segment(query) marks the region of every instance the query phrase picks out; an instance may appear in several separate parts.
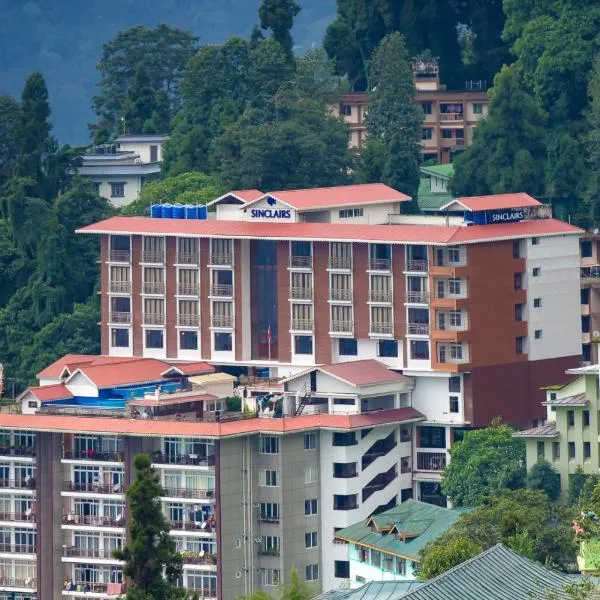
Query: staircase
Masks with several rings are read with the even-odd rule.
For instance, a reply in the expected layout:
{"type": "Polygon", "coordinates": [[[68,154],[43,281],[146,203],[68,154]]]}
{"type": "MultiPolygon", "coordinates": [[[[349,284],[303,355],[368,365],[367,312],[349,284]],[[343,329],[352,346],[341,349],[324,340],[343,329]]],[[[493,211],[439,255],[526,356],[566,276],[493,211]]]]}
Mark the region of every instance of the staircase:
{"type": "Polygon", "coordinates": [[[308,403],[312,393],[305,384],[302,390],[303,395],[300,399],[300,401],[296,407],[295,416],[301,415],[307,403],[308,403]]]}

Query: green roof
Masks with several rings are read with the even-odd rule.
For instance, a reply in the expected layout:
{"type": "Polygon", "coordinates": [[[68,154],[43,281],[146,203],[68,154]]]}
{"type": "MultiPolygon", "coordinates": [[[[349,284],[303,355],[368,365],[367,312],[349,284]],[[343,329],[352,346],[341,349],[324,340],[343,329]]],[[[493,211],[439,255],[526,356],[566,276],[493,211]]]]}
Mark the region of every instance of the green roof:
{"type": "Polygon", "coordinates": [[[369,547],[390,554],[398,555],[415,561],[419,561],[419,551],[428,543],[434,540],[448,529],[458,518],[464,510],[449,509],[414,500],[408,500],[398,506],[336,532],[335,537],[363,546],[369,547]]]}
{"type": "Polygon", "coordinates": [[[452,194],[446,193],[437,193],[431,192],[431,180],[425,177],[420,179],[420,182],[417,202],[420,210],[439,210],[444,205],[455,198],[452,194]]]}
{"type": "Polygon", "coordinates": [[[418,581],[388,581],[384,582],[376,581],[372,581],[356,589],[338,589],[329,591],[321,595],[317,596],[314,600],[394,600],[403,596],[408,592],[417,588],[423,583],[418,581]]]}
{"type": "Polygon", "coordinates": [[[454,173],[454,168],[452,163],[440,165],[424,166],[420,168],[421,172],[428,175],[433,175],[444,178],[450,179],[454,173]]]}

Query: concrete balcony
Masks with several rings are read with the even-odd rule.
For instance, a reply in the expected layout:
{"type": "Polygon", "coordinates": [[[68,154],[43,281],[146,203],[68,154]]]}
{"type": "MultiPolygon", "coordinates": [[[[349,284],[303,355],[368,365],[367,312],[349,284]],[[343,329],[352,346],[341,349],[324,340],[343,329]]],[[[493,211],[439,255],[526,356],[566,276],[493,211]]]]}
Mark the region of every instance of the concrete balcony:
{"type": "Polygon", "coordinates": [[[382,335],[389,336],[393,335],[393,324],[389,323],[371,323],[370,332],[371,335],[382,335]]]}
{"type": "Polygon", "coordinates": [[[393,298],[392,290],[370,290],[369,301],[375,303],[391,303],[393,298]]]}
{"type": "Polygon", "coordinates": [[[430,332],[430,325],[425,323],[407,323],[407,334],[410,335],[428,336],[430,332]]]}
{"type": "Polygon", "coordinates": [[[122,483],[112,484],[114,483],[90,482],[74,482],[69,480],[64,482],[63,483],[63,491],[88,493],[103,494],[124,494],[124,487],[122,483]]]}
{"type": "Polygon", "coordinates": [[[329,262],[329,268],[339,270],[351,270],[352,266],[352,260],[350,256],[346,257],[330,257],[329,262]]]}
{"type": "Polygon", "coordinates": [[[417,471],[425,471],[442,472],[446,465],[446,452],[417,452],[417,471]]]}
{"type": "Polygon", "coordinates": [[[142,262],[147,263],[160,264],[164,264],[164,252],[160,251],[144,250],[142,254],[142,262]]]}
{"type": "Polygon", "coordinates": [[[110,292],[112,293],[127,294],[131,294],[131,282],[127,281],[110,281],[110,292]]]}
{"type": "Polygon", "coordinates": [[[158,451],[152,453],[151,459],[153,464],[161,465],[168,464],[199,466],[215,466],[215,455],[202,456],[191,454],[168,454],[158,451]]]}
{"type": "Polygon", "coordinates": [[[113,451],[106,451],[90,449],[86,450],[73,450],[65,449],[63,452],[63,458],[73,460],[97,461],[110,462],[123,462],[123,452],[113,451]]]}
{"type": "Polygon", "coordinates": [[[126,523],[123,515],[121,515],[114,517],[87,515],[78,515],[74,513],[63,514],[62,523],[65,525],[77,526],[78,525],[94,527],[103,527],[124,528],[126,523]]]}
{"type": "Polygon", "coordinates": [[[109,316],[109,322],[116,324],[131,324],[131,312],[111,312],[109,316]]]}
{"type": "Polygon", "coordinates": [[[233,316],[230,315],[220,316],[213,315],[211,319],[211,326],[215,328],[233,328],[234,323],[233,320],[233,316]]]}
{"type": "Polygon", "coordinates": [[[311,287],[300,287],[294,286],[290,288],[290,298],[297,300],[312,300],[313,291],[311,287]]]}
{"type": "Polygon", "coordinates": [[[292,255],[290,258],[290,267],[293,268],[312,269],[312,256],[296,256],[292,255]]]}
{"type": "Polygon", "coordinates": [[[233,266],[233,253],[211,253],[210,260],[210,265],[223,266],[233,266]]]}
{"type": "Polygon", "coordinates": [[[186,283],[178,282],[178,295],[195,296],[199,295],[199,283],[186,283]]]}
{"type": "Polygon", "coordinates": [[[214,499],[215,495],[215,490],[200,489],[169,487],[163,487],[164,492],[163,497],[170,497],[190,499],[214,499]]]}
{"type": "Polygon", "coordinates": [[[143,321],[144,325],[164,325],[165,321],[165,317],[164,313],[145,313],[143,316],[143,321]]]}
{"type": "Polygon", "coordinates": [[[459,122],[464,120],[464,113],[449,112],[445,113],[440,111],[439,118],[440,122],[459,122]]]}
{"type": "Polygon", "coordinates": [[[110,262],[130,263],[131,258],[131,254],[129,250],[110,250],[109,255],[110,262]]]}
{"type": "Polygon", "coordinates": [[[351,302],[353,299],[353,293],[352,289],[330,288],[329,301],[347,302],[351,302]]]}
{"type": "Polygon", "coordinates": [[[428,269],[428,265],[427,261],[423,260],[418,260],[408,259],[406,262],[406,272],[426,273],[428,269]]]}
{"type": "Polygon", "coordinates": [[[233,297],[233,285],[221,284],[212,284],[210,292],[211,296],[220,297],[233,297]]]}
{"type": "Polygon", "coordinates": [[[31,490],[35,489],[36,485],[35,478],[27,478],[25,479],[0,479],[0,488],[4,489],[27,490],[31,490]]]}
{"type": "Polygon", "coordinates": [[[36,554],[36,548],[35,544],[12,544],[0,543],[0,553],[26,554],[36,554]]]}
{"type": "Polygon", "coordinates": [[[176,259],[177,264],[193,265],[197,265],[199,261],[199,257],[198,253],[186,252],[177,252],[176,259]]]}
{"type": "Polygon", "coordinates": [[[383,258],[377,258],[371,257],[369,261],[369,269],[376,271],[391,271],[391,259],[383,258]]]}
{"type": "Polygon", "coordinates": [[[312,319],[300,319],[292,318],[292,330],[297,331],[303,331],[312,332],[313,330],[314,324],[312,319]]]}
{"type": "Polygon", "coordinates": [[[331,320],[331,327],[330,332],[333,334],[337,333],[344,334],[352,334],[354,330],[354,325],[353,321],[349,321],[331,320]]]}
{"type": "Polygon", "coordinates": [[[0,521],[7,522],[22,522],[35,523],[36,519],[35,513],[32,508],[24,512],[0,512],[0,521]]]}
{"type": "Polygon", "coordinates": [[[0,456],[30,457],[35,457],[36,453],[36,446],[0,446],[0,456]]]}
{"type": "Polygon", "coordinates": [[[106,559],[116,561],[114,562],[120,563],[120,561],[113,556],[116,549],[85,548],[83,548],[72,546],[68,546],[63,548],[63,556],[69,558],[77,557],[86,558],[106,559]]]}
{"type": "Polygon", "coordinates": [[[198,327],[200,323],[200,319],[199,315],[184,315],[180,314],[177,318],[177,323],[179,326],[192,327],[198,327]]]}
{"type": "Polygon", "coordinates": [[[145,294],[160,295],[164,295],[165,291],[165,282],[143,282],[143,293],[145,294]]]}
{"type": "Polygon", "coordinates": [[[406,295],[405,303],[416,304],[429,304],[429,296],[428,292],[418,291],[419,292],[409,291],[406,295]]]}
{"type": "MultiPolygon", "coordinates": [[[[10,588],[14,588],[32,590],[37,590],[37,580],[32,578],[14,578],[1,576],[0,579],[0,589],[7,590],[10,588]]],[[[9,596],[6,597],[11,597],[9,591],[9,596]]]]}

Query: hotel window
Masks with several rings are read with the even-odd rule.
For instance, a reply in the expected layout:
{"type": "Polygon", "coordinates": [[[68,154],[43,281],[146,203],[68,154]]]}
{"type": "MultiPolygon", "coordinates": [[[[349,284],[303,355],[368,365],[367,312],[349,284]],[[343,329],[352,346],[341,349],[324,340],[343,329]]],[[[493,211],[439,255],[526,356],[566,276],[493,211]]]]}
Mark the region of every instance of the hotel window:
{"type": "Polygon", "coordinates": [[[125,182],[110,182],[111,190],[111,198],[121,198],[125,197],[125,182]]]}
{"type": "Polygon", "coordinates": [[[459,263],[460,261],[460,248],[456,247],[449,247],[447,251],[448,253],[448,262],[451,263],[459,263]]]}
{"type": "Polygon", "coordinates": [[[292,298],[311,300],[313,292],[312,277],[312,273],[300,272],[292,272],[291,275],[292,298]]]}
{"type": "Polygon", "coordinates": [[[370,280],[370,300],[373,302],[392,302],[392,280],[391,276],[383,275],[371,275],[370,280]]]}
{"type": "Polygon", "coordinates": [[[524,339],[526,339],[522,336],[520,336],[515,338],[515,350],[517,354],[524,354],[524,339]]]}
{"type": "Polygon", "coordinates": [[[305,533],[305,548],[313,548],[318,546],[318,532],[314,531],[316,532],[309,532],[305,533]]]}
{"type": "Polygon", "coordinates": [[[592,257],[592,242],[588,240],[582,240],[580,243],[580,251],[581,257],[585,258],[588,257],[592,257]]]}
{"type": "Polygon", "coordinates": [[[130,323],[130,318],[131,302],[130,298],[120,297],[111,297],[111,322],[130,323]]]}
{"type": "Polygon", "coordinates": [[[568,410],[567,413],[567,419],[568,425],[569,427],[573,427],[575,424],[575,414],[573,410],[568,410]]]}
{"type": "Polygon", "coordinates": [[[180,331],[179,334],[180,350],[198,350],[198,335],[196,331],[180,331]]]}
{"type": "Polygon", "coordinates": [[[145,333],[146,349],[162,349],[164,345],[164,335],[163,330],[158,330],[146,329],[145,333]]]}
{"type": "Polygon", "coordinates": [[[298,330],[312,330],[313,326],[313,319],[312,304],[304,304],[292,303],[292,328],[298,330]]]}
{"type": "Polygon", "coordinates": [[[433,131],[432,128],[423,128],[422,131],[422,140],[431,140],[433,135],[433,131]]]}
{"type": "Polygon", "coordinates": [[[352,314],[352,306],[338,305],[331,305],[332,330],[338,332],[346,332],[351,333],[353,329],[352,314]]]}
{"type": "Polygon", "coordinates": [[[294,350],[295,354],[305,355],[309,355],[313,353],[313,340],[312,336],[294,336],[294,350]]]}
{"type": "Polygon", "coordinates": [[[431,115],[432,113],[432,102],[422,102],[421,105],[422,105],[423,113],[426,115],[431,115]]]}
{"type": "Polygon", "coordinates": [[[178,325],[197,327],[199,324],[199,305],[198,301],[190,300],[178,300],[178,325]]]}
{"type": "Polygon", "coordinates": [[[263,568],[261,571],[261,584],[264,586],[278,586],[280,583],[280,571],[277,569],[268,568],[268,569],[263,568]]]}
{"type": "Polygon", "coordinates": [[[450,325],[453,327],[461,327],[462,325],[462,312],[460,311],[450,311],[449,314],[450,325]]]}
{"type": "Polygon", "coordinates": [[[316,449],[316,433],[308,433],[304,434],[304,450],[312,450],[316,449]]]}
{"type": "Polygon", "coordinates": [[[539,276],[541,272],[541,268],[539,267],[534,267],[532,271],[532,275],[533,277],[537,277],[539,276]]]}
{"type": "Polygon", "coordinates": [[[334,563],[334,577],[338,578],[342,578],[346,579],[350,577],[350,565],[349,561],[345,561],[335,560],[334,563]]]}
{"type": "Polygon", "coordinates": [[[112,292],[123,293],[130,293],[130,268],[125,266],[110,266],[110,279],[111,285],[110,287],[112,292]]]}
{"type": "Polygon", "coordinates": [[[534,300],[533,304],[535,308],[540,308],[542,305],[542,299],[540,298],[534,298],[534,300]]]}
{"type": "MultiPolygon", "coordinates": [[[[198,273],[197,269],[189,269],[185,268],[178,270],[178,293],[181,295],[198,295],[199,291],[198,282],[198,273]]],[[[215,273],[219,273],[223,272],[228,273],[231,271],[215,271],[215,273]]]]}
{"type": "Polygon", "coordinates": [[[181,238],[177,238],[177,262],[181,264],[193,264],[197,262],[198,256],[198,240],[194,238],[179,237],[181,238]]]}
{"type": "Polygon", "coordinates": [[[457,296],[461,295],[462,291],[462,283],[460,279],[449,279],[448,282],[448,289],[449,295],[453,295],[457,296]]]}
{"type": "Polygon", "coordinates": [[[164,324],[164,299],[146,298],[144,300],[144,322],[147,324],[153,324],[160,325],[164,324]]]}
{"type": "Polygon", "coordinates": [[[356,208],[352,209],[343,209],[339,211],[339,217],[340,219],[362,217],[363,215],[363,208],[356,208]]]}
{"type": "Polygon", "coordinates": [[[352,301],[352,276],[348,274],[333,273],[330,280],[331,286],[331,293],[330,291],[331,300],[338,301],[352,301]]]}
{"type": "Polygon", "coordinates": [[[319,579],[319,565],[317,564],[313,564],[311,565],[307,565],[305,568],[305,577],[307,581],[315,581],[319,579]]]}
{"type": "Polygon", "coordinates": [[[532,237],[531,240],[532,245],[539,245],[539,241],[540,241],[538,237],[532,237]]]}
{"type": "Polygon", "coordinates": [[[584,458],[590,458],[591,456],[591,443],[589,442],[584,442],[583,444],[583,448],[584,458]]]}
{"type": "Polygon", "coordinates": [[[111,346],[116,348],[129,347],[129,329],[113,328],[111,330],[111,346]]]}
{"type": "Polygon", "coordinates": [[[441,129],[442,137],[442,138],[446,139],[450,139],[454,137],[453,132],[453,130],[449,129],[441,129]]]}
{"type": "Polygon", "coordinates": [[[215,351],[232,351],[232,334],[227,332],[215,332],[214,337],[214,345],[215,351]]]}
{"type": "Polygon", "coordinates": [[[576,449],[575,442],[568,442],[568,455],[569,459],[574,459],[576,456],[576,449]]]}
{"type": "Polygon", "coordinates": [[[213,327],[233,327],[233,303],[229,301],[212,301],[212,321],[213,327]]]}
{"type": "Polygon", "coordinates": [[[279,438],[275,436],[263,436],[259,438],[259,452],[262,454],[279,454],[279,438]]]}
{"type": "Polygon", "coordinates": [[[518,241],[514,241],[512,245],[513,253],[513,258],[520,258],[520,242],[518,241]]]}
{"type": "Polygon", "coordinates": [[[352,247],[351,243],[343,242],[330,242],[330,268],[340,268],[347,269],[351,268],[352,262],[352,247]]]}
{"type": "Polygon", "coordinates": [[[514,276],[514,288],[515,290],[519,290],[523,289],[522,286],[522,273],[515,273],[514,276]]]}
{"type": "Polygon", "coordinates": [[[410,340],[410,358],[414,360],[429,360],[429,345],[428,341],[422,340],[410,340]]]}
{"type": "Polygon", "coordinates": [[[541,339],[543,334],[542,330],[535,330],[534,335],[535,339],[541,339]]]}
{"type": "Polygon", "coordinates": [[[375,334],[390,335],[393,333],[392,311],[391,307],[379,306],[371,306],[371,332],[375,334]]]}
{"type": "Polygon", "coordinates": [[[473,113],[477,115],[481,115],[483,112],[483,104],[481,103],[473,103],[473,113]]]}
{"type": "Polygon", "coordinates": [[[339,338],[339,348],[338,352],[340,356],[356,356],[358,352],[357,351],[357,340],[354,338],[339,338]]]}
{"type": "Polygon", "coordinates": [[[398,358],[398,340],[378,340],[377,349],[377,357],[398,358]]]}
{"type": "Polygon", "coordinates": [[[542,441],[538,441],[537,444],[537,455],[538,459],[540,458],[544,458],[545,448],[545,443],[542,441]]]}
{"type": "Polygon", "coordinates": [[[590,425],[590,411],[588,410],[584,410],[583,413],[583,426],[585,427],[589,427],[590,425]]]}
{"type": "Polygon", "coordinates": [[[459,400],[458,396],[450,396],[450,413],[459,413],[459,400]]]}
{"type": "Polygon", "coordinates": [[[260,519],[267,521],[278,521],[280,517],[279,504],[270,502],[260,502],[260,519]]]}
{"type": "Polygon", "coordinates": [[[352,510],[358,508],[357,494],[351,494],[347,495],[333,495],[334,507],[333,505],[334,510],[352,510]]]}
{"type": "Polygon", "coordinates": [[[341,104],[341,108],[340,111],[343,116],[351,116],[352,114],[352,105],[348,104],[341,104]]]}
{"type": "Polygon", "coordinates": [[[276,470],[269,470],[263,469],[259,471],[259,486],[264,487],[278,487],[278,478],[276,470]]]}
{"type": "Polygon", "coordinates": [[[305,484],[316,483],[318,479],[318,466],[315,464],[310,464],[305,466],[305,484]]]}
{"type": "Polygon", "coordinates": [[[158,162],[158,146],[156,145],[150,145],[150,162],[153,163],[158,162]]]}
{"type": "Polygon", "coordinates": [[[232,264],[233,252],[233,244],[231,239],[227,239],[211,238],[210,242],[211,256],[211,264],[217,264],[228,265],[232,264]]]}
{"type": "Polygon", "coordinates": [[[449,378],[449,392],[454,393],[460,393],[461,391],[461,380],[460,376],[453,376],[449,378]]]}
{"type": "Polygon", "coordinates": [[[317,515],[318,513],[318,500],[316,499],[307,499],[309,500],[305,500],[305,514],[306,516],[317,515]]]}
{"type": "Polygon", "coordinates": [[[553,442],[552,447],[553,445],[553,458],[555,459],[559,459],[560,457],[560,443],[558,442],[553,442]]]}
{"type": "MultiPolygon", "coordinates": [[[[143,292],[146,294],[164,294],[165,290],[164,279],[164,269],[162,268],[145,267],[143,270],[144,281],[143,286],[143,292]]],[[[155,262],[154,258],[149,260],[155,262]]]]}
{"type": "Polygon", "coordinates": [[[266,554],[279,555],[280,549],[280,538],[277,536],[262,536],[261,547],[261,552],[266,554]]]}
{"type": "Polygon", "coordinates": [[[153,236],[143,236],[143,262],[163,262],[164,256],[164,238],[153,236]]]}

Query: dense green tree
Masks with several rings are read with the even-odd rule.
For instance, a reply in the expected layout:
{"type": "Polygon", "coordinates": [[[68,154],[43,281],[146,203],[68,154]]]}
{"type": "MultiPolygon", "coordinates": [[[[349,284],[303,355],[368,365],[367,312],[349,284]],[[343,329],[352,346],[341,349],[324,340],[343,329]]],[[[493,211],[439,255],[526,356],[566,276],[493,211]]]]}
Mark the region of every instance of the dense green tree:
{"type": "Polygon", "coordinates": [[[5,220],[0,219],[0,272],[2,284],[0,287],[0,307],[4,306],[10,298],[20,286],[24,284],[27,278],[26,266],[27,262],[21,257],[12,237],[9,226],[5,220]]]}
{"type": "Polygon", "coordinates": [[[540,460],[528,471],[526,479],[526,484],[528,488],[546,493],[550,501],[554,501],[558,499],[561,490],[560,481],[560,475],[546,460],[540,460]]]}
{"type": "Polygon", "coordinates": [[[182,557],[176,550],[174,541],[170,534],[170,528],[162,511],[160,498],[163,494],[159,475],[151,466],[150,458],[145,454],[138,454],[135,458],[136,477],[127,490],[127,497],[130,514],[128,537],[124,550],[115,552],[115,557],[126,562],[122,571],[130,580],[125,598],[129,600],[144,600],[186,598],[185,590],[177,589],[175,584],[182,571],[182,557]]]}
{"type": "Polygon", "coordinates": [[[419,167],[421,159],[421,148],[423,113],[413,102],[415,91],[411,63],[402,35],[396,32],[385,37],[372,55],[371,74],[373,89],[369,94],[369,109],[365,120],[371,142],[367,140],[366,160],[371,163],[371,156],[381,151],[380,143],[385,146],[385,158],[381,172],[381,180],[416,199],[420,180],[419,167]],[[376,148],[371,150],[370,145],[376,148]]]}
{"type": "Polygon", "coordinates": [[[133,82],[128,91],[127,97],[123,105],[123,112],[122,133],[163,133],[167,130],[157,131],[148,131],[153,128],[152,118],[157,109],[157,96],[161,91],[164,97],[165,92],[162,88],[155,92],[152,88],[151,80],[146,68],[143,64],[136,72],[133,82]]]}
{"type": "Polygon", "coordinates": [[[442,476],[442,489],[455,506],[475,506],[481,504],[488,498],[506,489],[515,489],[525,486],[525,450],[523,440],[513,437],[514,429],[504,425],[500,425],[466,432],[462,441],[456,443],[450,451],[451,459],[442,476]]]}
{"type": "Polygon", "coordinates": [[[159,23],[153,30],[143,26],[138,26],[118,32],[115,38],[103,46],[101,59],[97,66],[101,77],[99,85],[100,92],[93,100],[93,108],[99,118],[98,124],[91,127],[96,143],[107,141],[112,134],[117,133],[119,119],[125,115],[127,103],[138,102],[137,98],[131,98],[130,91],[136,84],[136,76],[145,70],[149,79],[142,87],[145,98],[148,87],[155,95],[160,89],[167,93],[173,110],[180,105],[180,92],[179,87],[185,66],[194,53],[197,39],[191,32],[159,23]]]}
{"type": "Polygon", "coordinates": [[[453,536],[443,545],[434,544],[430,548],[426,548],[423,553],[423,560],[418,569],[418,578],[425,580],[430,579],[439,575],[469,559],[481,553],[482,549],[478,544],[467,538],[458,536],[453,536]]]}
{"type": "Polygon", "coordinates": [[[595,61],[589,79],[588,89],[589,107],[586,116],[588,131],[585,143],[588,158],[587,165],[589,176],[589,184],[585,194],[585,198],[590,224],[597,226],[600,222],[600,56],[595,61]]]}
{"type": "Polygon", "coordinates": [[[260,26],[265,30],[271,30],[274,38],[281,46],[290,59],[292,58],[293,40],[291,34],[295,16],[300,12],[301,8],[294,0],[262,0],[259,10],[260,26]]]}
{"type": "Polygon", "coordinates": [[[588,489],[595,487],[596,484],[600,482],[600,476],[585,473],[581,465],[578,465],[574,473],[569,475],[569,480],[568,503],[572,506],[578,505],[582,499],[584,488],[588,487],[588,489]]]}
{"type": "Polygon", "coordinates": [[[0,98],[0,186],[4,185],[8,178],[12,176],[16,158],[19,147],[19,142],[16,136],[16,129],[20,121],[20,106],[18,102],[10,96],[3,94],[0,98]]]}
{"type": "Polygon", "coordinates": [[[440,59],[440,67],[443,80],[451,86],[456,86],[462,79],[462,68],[457,30],[458,23],[458,11],[446,0],[382,0],[375,2],[368,0],[337,0],[337,19],[328,27],[324,42],[324,46],[330,56],[335,59],[337,72],[341,74],[346,74],[355,89],[372,89],[374,85],[370,76],[370,61],[372,53],[384,37],[391,32],[398,31],[404,35],[410,54],[415,55],[427,50],[440,59]]]}
{"type": "Polygon", "coordinates": [[[493,89],[490,93],[489,115],[476,128],[472,145],[454,159],[455,173],[451,184],[455,194],[463,196],[523,191],[535,195],[542,194],[544,189],[546,116],[526,89],[520,79],[517,66],[506,67],[496,76],[493,89]]]}
{"type": "Polygon", "coordinates": [[[147,215],[151,204],[165,202],[184,204],[204,204],[222,195],[226,190],[218,184],[216,177],[199,172],[189,172],[147,183],[142,189],[139,199],[121,209],[121,214],[132,215],[147,215]]]}
{"type": "MultiPolygon", "coordinates": [[[[312,599],[317,591],[314,586],[301,579],[296,569],[292,569],[289,573],[288,582],[280,588],[277,600],[308,600],[312,599]]],[[[273,600],[273,597],[263,592],[260,591],[246,597],[237,600],[273,600]]]]}
{"type": "Polygon", "coordinates": [[[451,528],[422,550],[421,557],[425,564],[433,563],[442,566],[441,557],[448,561],[448,565],[452,566],[452,554],[443,550],[455,544],[457,549],[471,548],[473,550],[477,547],[485,550],[498,543],[502,543],[519,553],[548,566],[563,569],[575,561],[576,548],[571,527],[571,522],[574,515],[573,511],[550,502],[544,491],[522,490],[506,491],[489,498],[487,503],[463,514],[451,528]],[[431,553],[432,561],[428,560],[431,553]]]}

